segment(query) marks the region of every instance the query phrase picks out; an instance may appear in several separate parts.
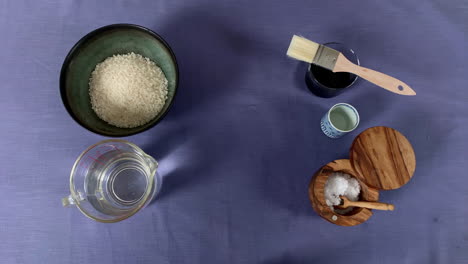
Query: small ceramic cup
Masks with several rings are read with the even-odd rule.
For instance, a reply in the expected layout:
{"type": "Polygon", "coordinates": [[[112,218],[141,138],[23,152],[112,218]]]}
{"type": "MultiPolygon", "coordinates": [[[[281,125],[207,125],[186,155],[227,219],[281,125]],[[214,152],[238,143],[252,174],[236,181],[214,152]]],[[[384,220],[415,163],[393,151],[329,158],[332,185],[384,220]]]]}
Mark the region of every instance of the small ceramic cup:
{"type": "Polygon", "coordinates": [[[325,135],[331,138],[339,138],[348,133],[354,130],[358,126],[360,118],[358,112],[352,105],[345,103],[339,103],[330,108],[330,109],[323,117],[321,120],[321,129],[325,135]]]}

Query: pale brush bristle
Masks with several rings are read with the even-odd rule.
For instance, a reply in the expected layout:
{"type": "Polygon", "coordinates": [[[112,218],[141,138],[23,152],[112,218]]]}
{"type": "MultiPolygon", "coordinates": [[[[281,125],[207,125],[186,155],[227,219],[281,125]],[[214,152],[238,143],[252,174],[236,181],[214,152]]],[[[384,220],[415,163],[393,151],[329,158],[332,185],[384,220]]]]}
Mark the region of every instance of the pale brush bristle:
{"type": "Polygon", "coordinates": [[[313,60],[319,47],[319,44],[302,37],[295,35],[292,38],[291,42],[287,51],[287,55],[298,60],[303,61],[308,63],[312,63],[313,60]]]}

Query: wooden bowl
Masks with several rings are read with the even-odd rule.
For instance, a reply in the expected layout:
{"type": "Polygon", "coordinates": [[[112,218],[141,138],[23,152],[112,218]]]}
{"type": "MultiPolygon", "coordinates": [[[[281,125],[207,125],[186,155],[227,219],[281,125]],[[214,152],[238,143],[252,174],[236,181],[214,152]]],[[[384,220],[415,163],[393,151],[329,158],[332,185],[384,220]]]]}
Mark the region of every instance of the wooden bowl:
{"type": "Polygon", "coordinates": [[[352,167],[349,159],[341,159],[329,163],[320,169],[313,177],[309,185],[309,197],[313,208],[322,218],[334,224],[344,226],[352,226],[360,224],[368,220],[373,214],[370,209],[360,208],[355,208],[351,211],[345,214],[340,214],[334,211],[326,204],[324,192],[326,182],[327,182],[329,175],[335,172],[342,172],[348,174],[357,179],[361,187],[360,201],[378,201],[379,195],[379,191],[376,189],[368,186],[358,178],[356,177],[357,173],[352,167]]]}

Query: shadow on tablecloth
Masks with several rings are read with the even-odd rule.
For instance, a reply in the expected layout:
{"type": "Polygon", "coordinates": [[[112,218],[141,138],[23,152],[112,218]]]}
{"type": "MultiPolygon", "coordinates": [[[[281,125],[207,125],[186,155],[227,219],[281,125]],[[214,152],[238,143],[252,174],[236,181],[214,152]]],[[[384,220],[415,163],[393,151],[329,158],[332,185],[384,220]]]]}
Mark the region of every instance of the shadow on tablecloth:
{"type": "Polygon", "coordinates": [[[190,9],[190,12],[184,11],[174,16],[174,20],[162,26],[156,26],[162,30],[157,30],[170,45],[174,52],[178,61],[180,77],[178,91],[172,108],[163,121],[166,126],[155,133],[153,142],[148,146],[144,146],[145,151],[157,158],[164,166],[169,167],[167,174],[163,175],[163,187],[157,200],[178,192],[192,185],[205,183],[211,175],[208,171],[222,159],[230,159],[233,154],[221,147],[227,142],[231,132],[220,135],[218,129],[218,120],[223,117],[224,106],[232,98],[239,97],[238,83],[242,76],[247,74],[249,65],[245,63],[247,57],[259,48],[253,39],[247,33],[236,27],[234,23],[205,9],[190,9]]]}

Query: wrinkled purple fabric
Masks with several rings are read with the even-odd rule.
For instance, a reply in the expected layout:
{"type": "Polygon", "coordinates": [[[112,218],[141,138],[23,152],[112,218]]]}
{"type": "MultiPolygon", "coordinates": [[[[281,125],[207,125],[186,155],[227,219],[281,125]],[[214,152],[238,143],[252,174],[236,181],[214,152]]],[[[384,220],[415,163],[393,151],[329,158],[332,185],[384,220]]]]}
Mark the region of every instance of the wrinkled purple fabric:
{"type": "Polygon", "coordinates": [[[62,0],[24,1],[0,0],[0,7],[0,147],[0,263],[204,263],[460,263],[468,263],[468,210],[465,204],[468,199],[468,85],[467,49],[468,7],[467,1],[298,1],[226,1],[183,0],[163,1],[82,1],[62,0]],[[161,162],[159,172],[164,178],[162,193],[154,203],[129,219],[115,224],[97,223],[85,217],[75,208],[62,208],[60,199],[69,194],[69,174],[74,161],[84,148],[106,138],[87,131],[72,120],[63,107],[59,92],[59,72],[67,51],[85,34],[96,28],[113,23],[134,23],[150,28],[163,36],[175,51],[180,69],[180,85],[174,106],[164,120],[151,130],[128,138],[161,162]],[[310,206],[307,189],[312,174],[333,159],[347,158],[352,139],[365,129],[377,125],[389,126],[402,132],[412,142],[417,158],[417,168],[413,179],[401,189],[381,192],[381,200],[397,205],[394,212],[375,212],[369,221],[356,227],[340,227],[322,220],[310,206]],[[395,76],[410,85],[418,94],[414,97],[398,96],[361,79],[349,90],[333,99],[316,98],[307,89],[303,80],[307,65],[285,57],[292,34],[300,34],[318,42],[338,41],[355,50],[364,66],[395,76]],[[358,109],[362,121],[356,130],[338,140],[327,139],[320,130],[319,120],[329,107],[338,102],[350,103],[358,109]]]}

